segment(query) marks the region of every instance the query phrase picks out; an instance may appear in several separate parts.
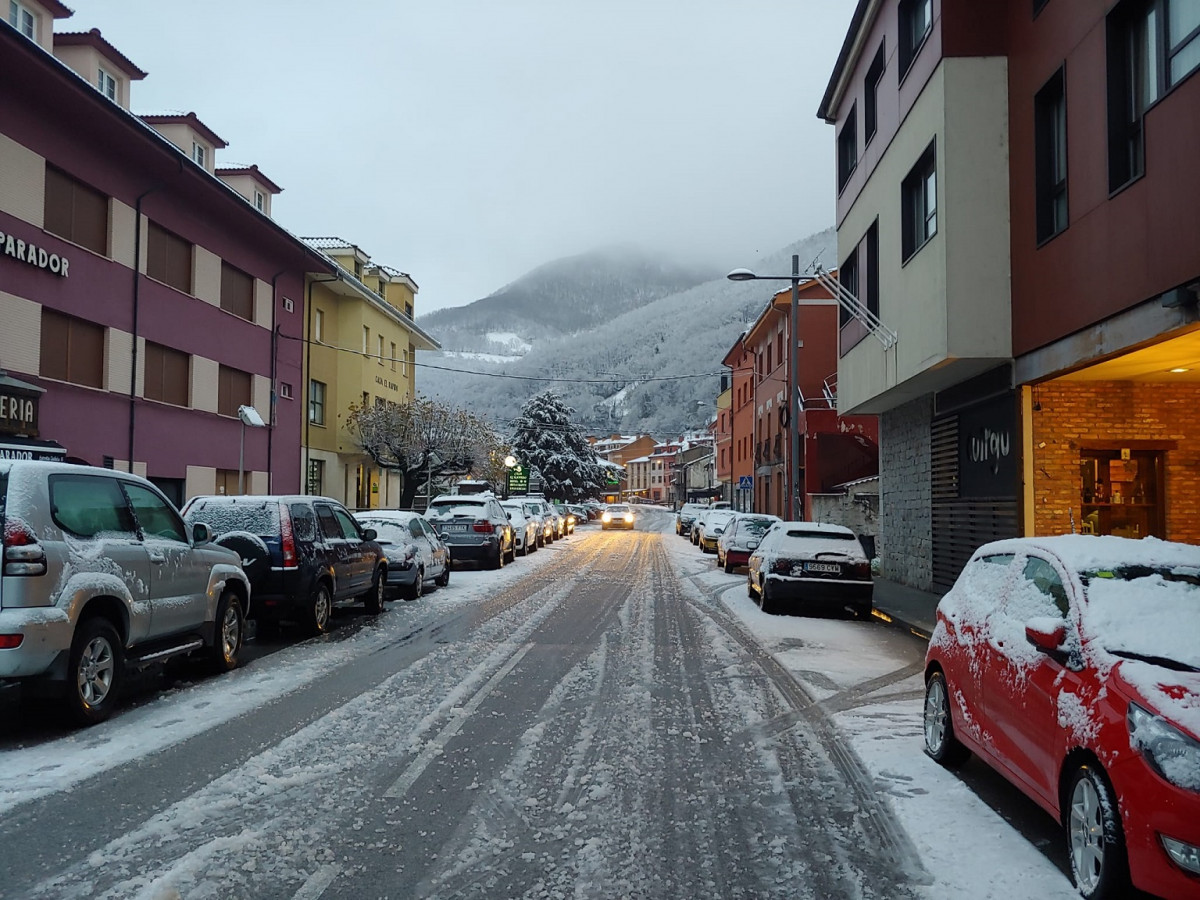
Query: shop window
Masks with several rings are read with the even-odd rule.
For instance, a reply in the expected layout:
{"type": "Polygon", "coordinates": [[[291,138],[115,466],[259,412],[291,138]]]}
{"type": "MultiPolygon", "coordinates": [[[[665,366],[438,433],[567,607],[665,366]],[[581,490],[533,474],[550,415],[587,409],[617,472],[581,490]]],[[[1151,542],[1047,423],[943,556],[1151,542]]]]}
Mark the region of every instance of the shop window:
{"type": "Polygon", "coordinates": [[[43,377],[96,388],[103,388],[105,328],[97,324],[59,313],[43,307],[41,314],[40,365],[39,374],[43,377]]]}
{"type": "Polygon", "coordinates": [[[145,346],[144,361],[144,396],[148,399],[185,407],[189,405],[190,359],[189,355],[159,344],[147,341],[145,346]]]}
{"type": "Polygon", "coordinates": [[[1145,450],[1129,449],[1095,450],[1083,449],[1080,455],[1081,485],[1081,532],[1087,534],[1103,534],[1134,538],[1150,536],[1165,538],[1163,487],[1164,452],[1160,450],[1145,450]]]}
{"type": "Polygon", "coordinates": [[[147,233],[146,260],[146,275],[187,294],[192,294],[192,244],[153,222],[149,222],[147,233]]]}
{"type": "Polygon", "coordinates": [[[1034,97],[1035,129],[1035,186],[1037,243],[1043,243],[1064,230],[1068,223],[1067,165],[1067,119],[1064,71],[1061,67],[1034,97]]]}
{"type": "Polygon", "coordinates": [[[837,139],[837,168],[838,188],[839,192],[843,189],[856,168],[857,160],[856,126],[857,116],[856,104],[851,107],[845,123],[837,139]]]}
{"type": "Polygon", "coordinates": [[[865,77],[864,92],[864,147],[869,144],[877,130],[878,95],[879,87],[885,69],[885,48],[882,41],[865,77]]]}
{"type": "Polygon", "coordinates": [[[108,224],[109,202],[108,197],[73,178],[57,168],[47,165],[45,173],[44,212],[44,230],[101,255],[106,255],[108,251],[108,224]]]}
{"type": "Polygon", "coordinates": [[[252,405],[252,376],[248,373],[234,368],[220,365],[218,376],[218,414],[233,417],[237,417],[239,407],[252,405]]]}
{"type": "Polygon", "coordinates": [[[901,184],[902,216],[902,259],[905,263],[914,255],[937,233],[936,145],[932,142],[901,184]]]}
{"type": "Polygon", "coordinates": [[[254,279],[250,275],[222,260],[220,304],[222,309],[248,321],[254,321],[254,279]]]}

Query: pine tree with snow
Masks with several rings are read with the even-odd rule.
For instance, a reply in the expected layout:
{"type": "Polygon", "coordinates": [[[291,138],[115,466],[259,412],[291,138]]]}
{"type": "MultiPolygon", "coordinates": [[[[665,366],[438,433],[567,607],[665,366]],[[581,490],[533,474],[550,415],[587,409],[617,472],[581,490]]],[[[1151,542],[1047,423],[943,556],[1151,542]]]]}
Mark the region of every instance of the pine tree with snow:
{"type": "Polygon", "coordinates": [[[574,409],[565,405],[560,397],[550,389],[527,400],[514,424],[512,443],[515,456],[531,472],[540,473],[547,497],[566,502],[574,502],[598,495],[604,483],[604,473],[598,458],[580,427],[569,421],[574,409]]]}

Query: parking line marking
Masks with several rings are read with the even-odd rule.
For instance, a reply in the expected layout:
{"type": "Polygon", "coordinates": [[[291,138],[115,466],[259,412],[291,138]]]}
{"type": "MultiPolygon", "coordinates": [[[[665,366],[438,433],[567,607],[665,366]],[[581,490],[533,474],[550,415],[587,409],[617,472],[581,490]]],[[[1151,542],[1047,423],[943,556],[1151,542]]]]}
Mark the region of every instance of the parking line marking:
{"type": "Polygon", "coordinates": [[[318,900],[336,878],[340,871],[340,867],[335,864],[329,864],[317,870],[300,888],[294,896],[293,900],[318,900]]]}
{"type": "Polygon", "coordinates": [[[534,645],[528,642],[516,652],[461,709],[461,712],[434,737],[384,794],[385,797],[394,798],[403,797],[432,761],[442,752],[444,748],[463,726],[469,717],[520,661],[534,645]]]}

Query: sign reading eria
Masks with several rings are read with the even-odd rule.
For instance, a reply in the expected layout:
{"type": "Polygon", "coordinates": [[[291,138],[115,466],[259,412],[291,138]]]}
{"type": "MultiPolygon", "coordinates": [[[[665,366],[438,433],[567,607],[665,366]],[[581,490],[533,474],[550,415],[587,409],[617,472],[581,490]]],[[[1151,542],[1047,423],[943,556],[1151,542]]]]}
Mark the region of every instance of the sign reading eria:
{"type": "Polygon", "coordinates": [[[0,232],[0,249],[5,255],[39,268],[48,270],[52,273],[64,278],[68,277],[69,260],[65,257],[48,251],[22,239],[0,232]]]}

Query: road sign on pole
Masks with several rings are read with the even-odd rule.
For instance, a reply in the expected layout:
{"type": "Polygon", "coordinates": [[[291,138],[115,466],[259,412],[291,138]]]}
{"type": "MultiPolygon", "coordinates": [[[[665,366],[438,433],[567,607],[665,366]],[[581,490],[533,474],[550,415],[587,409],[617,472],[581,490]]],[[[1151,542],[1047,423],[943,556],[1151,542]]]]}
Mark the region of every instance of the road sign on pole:
{"type": "Polygon", "coordinates": [[[739,476],[738,487],[739,490],[751,490],[753,487],[753,476],[739,476]]]}

